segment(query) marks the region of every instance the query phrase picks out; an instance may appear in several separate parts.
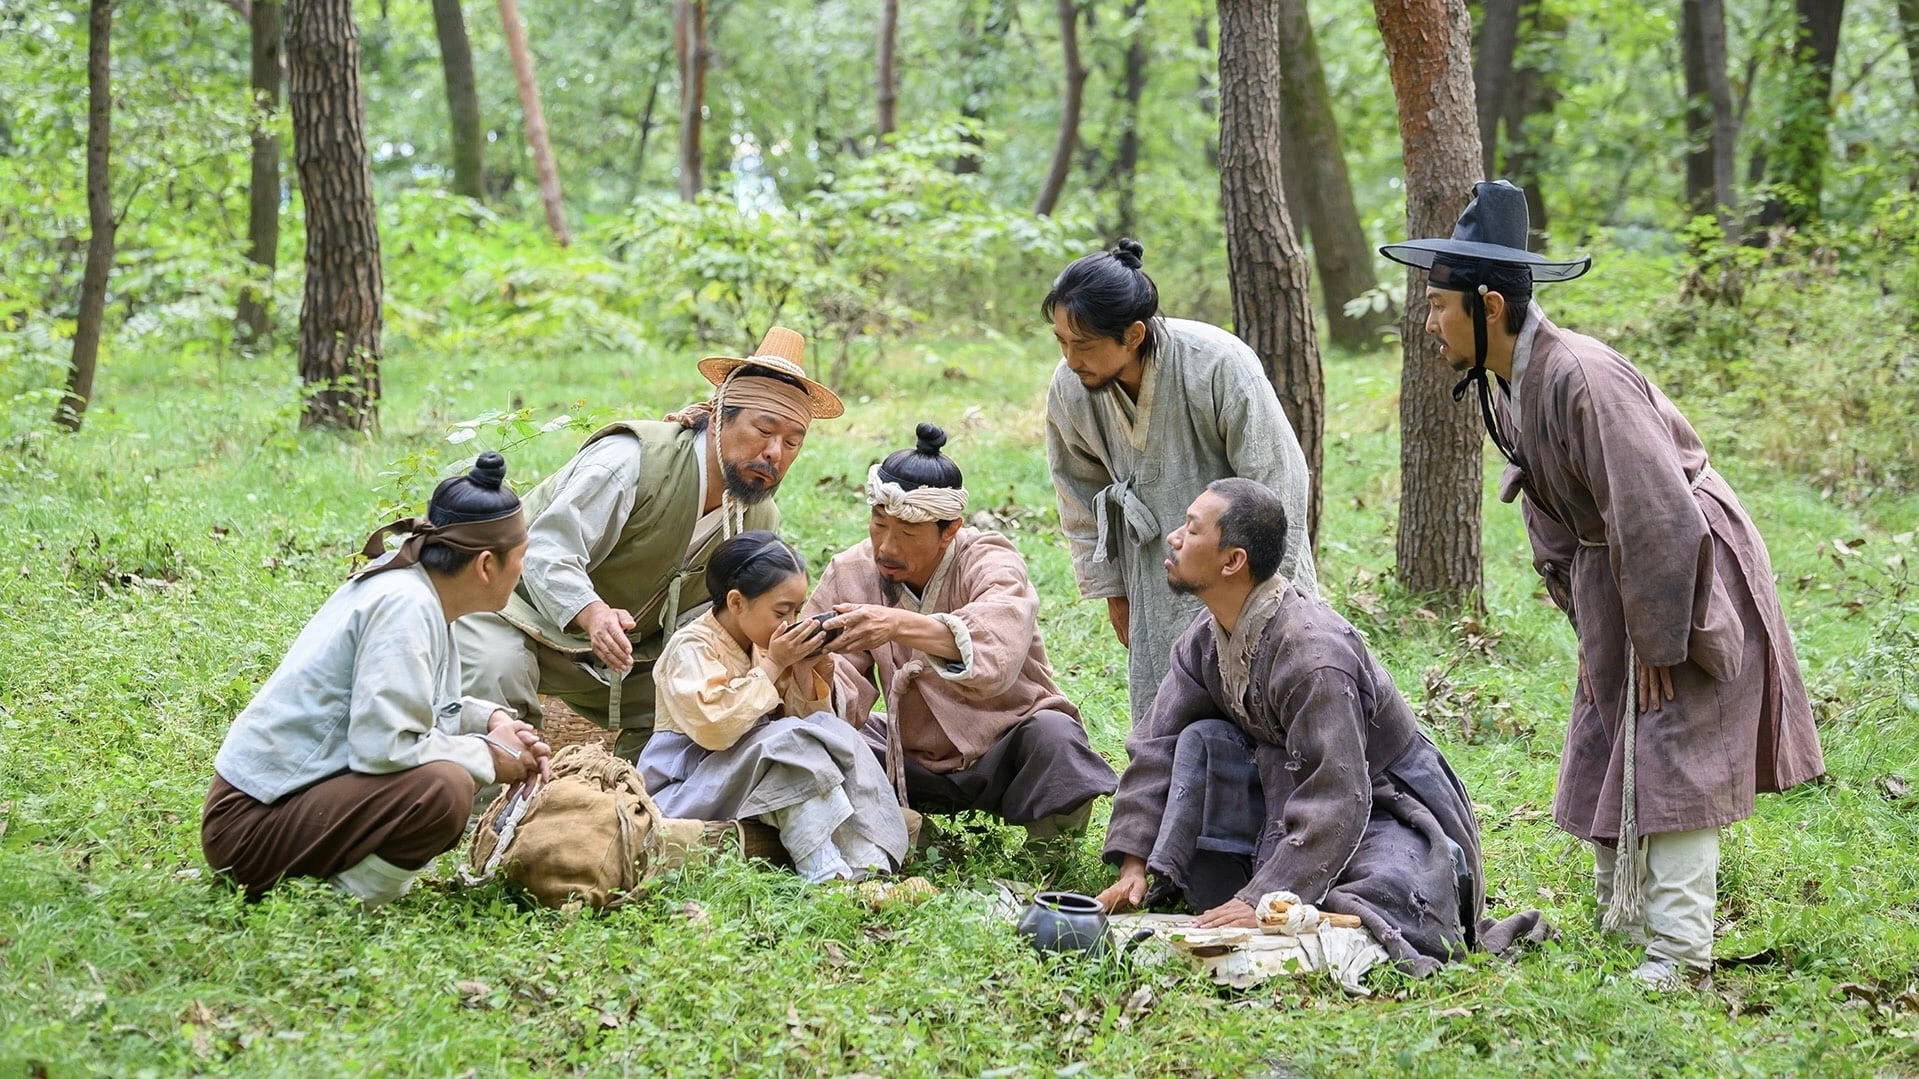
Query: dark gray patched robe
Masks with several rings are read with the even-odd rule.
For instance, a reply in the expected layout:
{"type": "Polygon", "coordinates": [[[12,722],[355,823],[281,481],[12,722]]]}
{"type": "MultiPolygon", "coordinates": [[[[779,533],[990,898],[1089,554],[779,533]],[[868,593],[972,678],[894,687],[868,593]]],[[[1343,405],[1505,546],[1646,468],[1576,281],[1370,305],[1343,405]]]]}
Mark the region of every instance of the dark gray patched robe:
{"type": "Polygon", "coordinates": [[[1752,815],[1755,791],[1781,791],[1822,774],[1823,760],[1808,700],[1762,538],[1728,483],[1710,468],[1700,437],[1676,408],[1625,359],[1595,339],[1558,328],[1534,309],[1515,417],[1510,399],[1498,408],[1523,467],[1508,467],[1500,493],[1507,502],[1520,495],[1538,572],[1576,630],[1594,700],[1576,685],[1554,806],[1556,824],[1581,839],[1612,842],[1619,836],[1624,754],[1620,727],[1629,703],[1631,658],[1671,669],[1676,698],[1636,719],[1636,824],[1642,836],[1717,827],[1752,815]]]}
{"type": "Polygon", "coordinates": [[[1252,742],[1265,816],[1249,880],[1236,896],[1252,905],[1270,891],[1289,890],[1325,910],[1357,915],[1394,959],[1425,971],[1473,945],[1485,894],[1477,828],[1466,791],[1432,743],[1419,730],[1411,710],[1349,622],[1326,604],[1276,579],[1266,585],[1285,588],[1265,624],[1244,617],[1235,634],[1256,634],[1247,651],[1246,689],[1238,707],[1230,706],[1213,617],[1204,610],[1171,650],[1171,666],[1148,716],[1127,741],[1129,763],[1115,798],[1104,851],[1108,861],[1166,853],[1167,802],[1192,793],[1172,790],[1175,746],[1192,724],[1229,717],[1252,742]],[[1453,849],[1456,844],[1465,869],[1463,895],[1453,849]]]}

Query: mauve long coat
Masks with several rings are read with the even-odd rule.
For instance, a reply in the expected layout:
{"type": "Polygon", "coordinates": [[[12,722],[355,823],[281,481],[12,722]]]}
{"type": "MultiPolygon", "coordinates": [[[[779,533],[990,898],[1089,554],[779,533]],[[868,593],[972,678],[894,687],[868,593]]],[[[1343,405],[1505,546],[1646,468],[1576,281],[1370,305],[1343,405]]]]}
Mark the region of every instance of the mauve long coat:
{"type": "Polygon", "coordinates": [[[1517,431],[1503,399],[1498,416],[1514,439],[1520,466],[1507,468],[1500,494],[1508,502],[1520,493],[1537,569],[1576,630],[1594,700],[1577,683],[1553,810],[1558,826],[1583,840],[1615,841],[1619,833],[1623,746],[1619,733],[1628,699],[1630,657],[1671,669],[1676,698],[1639,717],[1636,734],[1637,826],[1641,835],[1718,827],[1751,816],[1755,793],[1782,791],[1824,773],[1823,761],[1807,697],[1762,538],[1728,483],[1712,471],[1698,435],[1679,411],[1622,356],[1592,338],[1563,330],[1535,313],[1539,321],[1520,386],[1517,431]]]}

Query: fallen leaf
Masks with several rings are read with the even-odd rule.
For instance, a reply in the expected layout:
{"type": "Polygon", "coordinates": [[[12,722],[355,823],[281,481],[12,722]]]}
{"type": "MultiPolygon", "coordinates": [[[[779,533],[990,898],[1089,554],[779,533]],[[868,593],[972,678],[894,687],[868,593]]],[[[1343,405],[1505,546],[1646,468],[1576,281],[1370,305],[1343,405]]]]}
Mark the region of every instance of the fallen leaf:
{"type": "Polygon", "coordinates": [[[1903,777],[1896,774],[1888,774],[1878,778],[1877,783],[1883,795],[1889,800],[1897,801],[1904,798],[1911,793],[1911,784],[1903,777]]]}
{"type": "Polygon", "coordinates": [[[822,949],[826,961],[829,965],[838,966],[846,965],[849,961],[840,943],[829,939],[822,942],[822,949]]]}
{"type": "Polygon", "coordinates": [[[465,999],[465,1003],[472,1004],[485,999],[491,992],[491,987],[484,982],[473,980],[455,981],[454,987],[465,999]]]}
{"type": "Polygon", "coordinates": [[[603,1030],[612,1030],[617,1029],[623,1024],[620,1016],[611,1011],[602,1009],[598,1015],[598,1027],[603,1030]]]}
{"type": "Polygon", "coordinates": [[[1475,1010],[1470,1007],[1453,1007],[1435,1011],[1434,1016],[1441,1018],[1469,1018],[1475,1010]]]}
{"type": "Polygon", "coordinates": [[[1838,988],[1842,995],[1846,997],[1859,1000],[1871,1006],[1877,1006],[1879,999],[1879,993],[1871,987],[1859,983],[1847,982],[1839,984],[1838,988]]]}
{"type": "Polygon", "coordinates": [[[702,924],[710,920],[710,915],[704,906],[696,901],[689,900],[678,908],[677,913],[693,924],[702,924]]]}

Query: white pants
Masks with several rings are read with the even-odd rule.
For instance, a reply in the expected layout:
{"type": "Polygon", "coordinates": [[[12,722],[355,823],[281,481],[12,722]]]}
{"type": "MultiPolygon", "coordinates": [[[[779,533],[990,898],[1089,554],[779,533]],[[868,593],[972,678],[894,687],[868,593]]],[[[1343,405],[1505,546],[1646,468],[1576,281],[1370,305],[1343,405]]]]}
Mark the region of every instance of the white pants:
{"type": "MultiPolygon", "coordinates": [[[[1714,927],[1719,842],[1718,829],[1646,835],[1644,878],[1645,916],[1644,935],[1648,956],[1696,969],[1710,969],[1714,927]]],[[[1601,915],[1611,904],[1618,854],[1614,849],[1595,844],[1595,889],[1601,915]]],[[[1635,858],[1627,862],[1636,870],[1635,858]]]]}

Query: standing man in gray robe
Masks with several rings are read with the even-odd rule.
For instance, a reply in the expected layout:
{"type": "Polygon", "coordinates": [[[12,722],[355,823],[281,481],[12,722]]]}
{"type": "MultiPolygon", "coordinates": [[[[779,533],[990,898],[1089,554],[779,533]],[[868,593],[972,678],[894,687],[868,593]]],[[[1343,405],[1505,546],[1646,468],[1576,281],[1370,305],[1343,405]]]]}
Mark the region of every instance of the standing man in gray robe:
{"type": "Polygon", "coordinates": [[[777,530],[780,514],[770,499],[800,452],[813,419],[841,416],[844,406],[831,390],[807,377],[801,365],[804,339],[792,330],[774,326],[750,357],[708,357],[697,366],[716,389],[709,407],[694,407],[683,420],[616,422],[593,434],[574,458],[525,497],[529,536],[523,577],[503,610],[470,616],[456,624],[466,693],[506,703],[537,724],[543,713],[540,694],[556,694],[584,718],[620,732],[616,752],[635,759],[654,729],[653,666],[673,631],[705,609],[704,576],[711,553],[727,538],[752,529],[777,530]]]}
{"type": "Polygon", "coordinates": [[[1581,663],[1555,799],[1555,823],[1594,847],[1596,890],[1605,930],[1644,936],[1647,954],[1633,977],[1661,989],[1710,970],[1720,827],[1752,815],[1756,791],[1782,791],[1824,773],[1821,750],[1764,541],[1728,483],[1711,467],[1699,436],[1668,399],[1622,356],[1590,337],[1558,328],[1531,301],[1534,282],[1568,280],[1585,272],[1591,260],[1556,264],[1526,250],[1527,216],[1522,190],[1500,181],[1479,184],[1451,239],[1415,240],[1381,249],[1390,259],[1429,270],[1427,330],[1462,379],[1457,394],[1476,381],[1488,433],[1509,462],[1500,486],[1503,501],[1520,497],[1537,570],[1578,635],[1581,663]]]}
{"type": "Polygon", "coordinates": [[[1170,647],[1198,611],[1199,602],[1168,589],[1162,569],[1166,524],[1179,522],[1192,500],[1213,480],[1231,476],[1250,478],[1276,491],[1286,508],[1288,524],[1280,570],[1308,596],[1316,593],[1314,566],[1306,522],[1311,478],[1299,443],[1253,350],[1230,333],[1208,324],[1160,317],[1156,285],[1141,271],[1142,246],[1123,239],[1114,250],[1080,258],[1061,272],[1042,304],[1062,352],[1047,398],[1047,455],[1082,599],[1105,599],[1114,633],[1129,650],[1129,691],[1133,725],[1145,716],[1168,669],[1170,647]]]}
{"type": "Polygon", "coordinates": [[[1478,943],[1485,893],[1477,828],[1466,791],[1352,626],[1331,607],[1300,589],[1278,570],[1289,519],[1277,494],[1250,479],[1230,478],[1210,483],[1169,538],[1164,575],[1172,589],[1201,601],[1205,608],[1174,645],[1169,671],[1149,714],[1127,741],[1129,763],[1115,795],[1104,856],[1120,867],[1119,880],[1098,898],[1111,911],[1145,903],[1149,872],[1201,914],[1196,927],[1254,926],[1261,897],[1280,891],[1328,911],[1356,915],[1393,960],[1423,974],[1478,943]]]}

